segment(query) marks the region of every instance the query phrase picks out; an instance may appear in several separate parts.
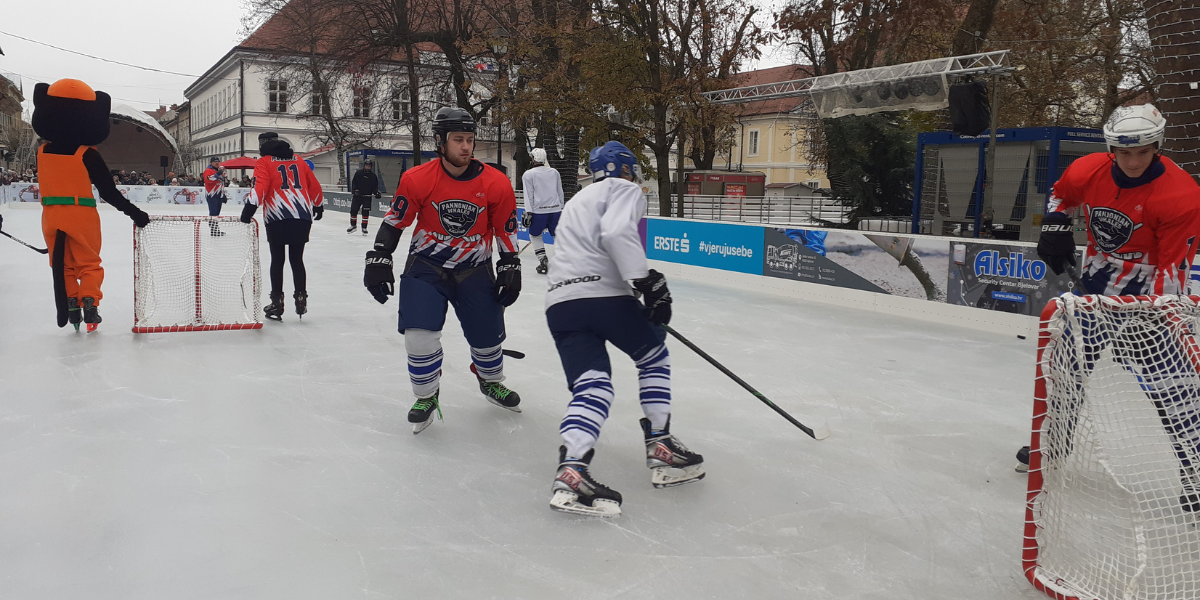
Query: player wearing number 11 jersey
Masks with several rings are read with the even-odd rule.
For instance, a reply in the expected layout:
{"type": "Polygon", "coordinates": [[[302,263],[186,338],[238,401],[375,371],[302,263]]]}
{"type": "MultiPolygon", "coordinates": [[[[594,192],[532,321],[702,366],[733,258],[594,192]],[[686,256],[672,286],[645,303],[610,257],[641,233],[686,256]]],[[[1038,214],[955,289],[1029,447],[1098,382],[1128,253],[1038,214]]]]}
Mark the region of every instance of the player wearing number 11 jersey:
{"type": "Polygon", "coordinates": [[[322,189],[311,169],[299,157],[295,156],[289,144],[272,131],[259,135],[260,153],[262,157],[255,164],[253,190],[241,216],[242,223],[249,223],[258,206],[262,206],[267,240],[270,250],[271,303],[263,311],[269,319],[280,320],[284,309],[282,288],[285,247],[292,271],[295,291],[294,296],[297,315],[304,315],[307,311],[306,272],[303,260],[304,245],[308,242],[312,221],[321,219],[324,210],[322,189]]]}

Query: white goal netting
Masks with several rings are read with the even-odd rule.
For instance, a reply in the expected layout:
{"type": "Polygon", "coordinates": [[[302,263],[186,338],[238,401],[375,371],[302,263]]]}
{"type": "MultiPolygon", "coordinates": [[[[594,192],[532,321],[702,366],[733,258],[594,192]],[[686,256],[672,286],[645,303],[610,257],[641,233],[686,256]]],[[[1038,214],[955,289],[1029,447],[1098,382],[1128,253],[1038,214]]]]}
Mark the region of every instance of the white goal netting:
{"type": "Polygon", "coordinates": [[[1195,471],[1200,467],[1200,374],[1200,354],[1194,337],[1200,312],[1196,297],[1079,297],[1066,295],[1051,302],[1043,313],[1039,342],[1023,561],[1028,580],[1052,597],[1109,600],[1194,600],[1200,597],[1200,482],[1195,471]]]}
{"type": "Polygon", "coordinates": [[[234,217],[154,216],[145,228],[134,228],[134,333],[261,328],[259,243],[256,223],[244,224],[234,217]]]}

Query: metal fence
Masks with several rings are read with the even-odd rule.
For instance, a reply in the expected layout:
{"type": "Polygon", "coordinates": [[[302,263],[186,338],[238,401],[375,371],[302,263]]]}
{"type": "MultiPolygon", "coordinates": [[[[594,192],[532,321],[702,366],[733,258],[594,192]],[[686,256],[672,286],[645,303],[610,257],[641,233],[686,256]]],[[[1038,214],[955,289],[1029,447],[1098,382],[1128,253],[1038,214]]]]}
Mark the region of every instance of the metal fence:
{"type": "MultiPolygon", "coordinates": [[[[849,209],[830,198],[822,196],[754,197],[685,195],[681,215],[672,210],[672,215],[690,219],[739,222],[818,225],[825,223],[846,223],[849,209]]],[[[647,215],[660,215],[657,194],[648,194],[647,215]]]]}

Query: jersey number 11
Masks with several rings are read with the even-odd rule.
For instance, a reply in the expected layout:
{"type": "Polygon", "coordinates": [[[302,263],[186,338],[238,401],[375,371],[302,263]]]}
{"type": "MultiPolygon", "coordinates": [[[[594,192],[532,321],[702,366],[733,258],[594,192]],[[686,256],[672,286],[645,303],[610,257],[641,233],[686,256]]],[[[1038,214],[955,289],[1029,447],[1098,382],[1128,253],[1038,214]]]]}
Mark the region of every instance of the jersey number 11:
{"type": "Polygon", "coordinates": [[[285,190],[292,188],[298,190],[302,189],[300,182],[297,165],[293,164],[290,165],[278,165],[277,168],[281,176],[282,181],[280,189],[285,190]],[[291,182],[289,186],[289,175],[288,170],[290,170],[291,182]]]}

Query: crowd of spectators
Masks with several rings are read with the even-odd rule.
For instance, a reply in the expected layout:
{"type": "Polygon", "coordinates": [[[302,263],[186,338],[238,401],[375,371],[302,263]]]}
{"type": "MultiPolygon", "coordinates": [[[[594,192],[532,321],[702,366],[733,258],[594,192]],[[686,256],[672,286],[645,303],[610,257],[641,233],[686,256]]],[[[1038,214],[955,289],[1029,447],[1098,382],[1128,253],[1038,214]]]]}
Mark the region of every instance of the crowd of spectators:
{"type": "Polygon", "coordinates": [[[28,183],[37,181],[37,174],[36,169],[28,168],[22,172],[15,170],[7,170],[0,167],[0,185],[5,185],[13,183],[28,183]]]}
{"type": "MultiPolygon", "coordinates": [[[[142,172],[121,170],[112,172],[114,183],[118,185],[158,185],[181,186],[203,186],[203,182],[197,177],[188,174],[178,175],[173,172],[168,173],[165,179],[156,179],[148,172],[142,172]]],[[[27,168],[22,172],[0,168],[0,185],[7,185],[13,183],[32,183],[37,182],[37,172],[35,168],[27,168]]],[[[241,187],[250,187],[251,181],[250,176],[244,175],[240,178],[231,177],[227,180],[229,185],[241,187]]]]}

